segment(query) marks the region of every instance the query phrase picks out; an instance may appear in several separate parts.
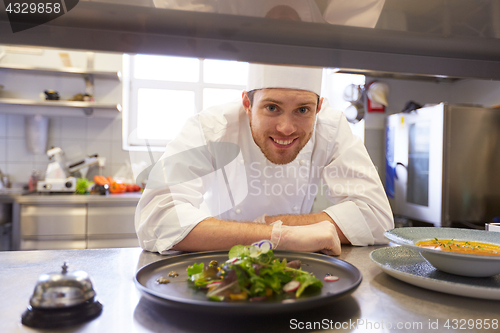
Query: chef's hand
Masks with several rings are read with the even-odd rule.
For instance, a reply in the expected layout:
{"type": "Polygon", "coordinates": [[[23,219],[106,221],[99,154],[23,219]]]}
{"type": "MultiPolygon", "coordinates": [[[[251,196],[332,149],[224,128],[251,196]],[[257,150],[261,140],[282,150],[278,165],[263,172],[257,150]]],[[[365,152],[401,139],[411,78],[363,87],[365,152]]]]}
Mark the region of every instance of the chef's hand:
{"type": "Polygon", "coordinates": [[[314,252],[319,251],[329,255],[340,255],[341,251],[341,243],[334,225],[329,221],[324,221],[310,225],[300,226],[290,226],[282,225],[282,221],[279,220],[271,224],[273,227],[271,240],[274,249],[314,252]]]}

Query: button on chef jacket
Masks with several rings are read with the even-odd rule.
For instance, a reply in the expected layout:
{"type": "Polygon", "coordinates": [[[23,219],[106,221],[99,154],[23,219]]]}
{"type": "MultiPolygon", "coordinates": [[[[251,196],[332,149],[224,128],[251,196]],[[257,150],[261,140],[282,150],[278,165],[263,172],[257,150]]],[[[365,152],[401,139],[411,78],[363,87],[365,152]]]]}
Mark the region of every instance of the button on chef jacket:
{"type": "MultiPolygon", "coordinates": [[[[353,135],[343,113],[330,107],[326,99],[317,117],[312,137],[291,163],[284,165],[275,165],[266,158],[252,138],[249,121],[240,101],[213,107],[201,112],[187,121],[177,138],[169,143],[164,154],[151,171],[146,188],[138,204],[135,217],[135,225],[141,248],[149,251],[166,253],[179,242],[200,222],[210,217],[233,221],[252,221],[261,215],[310,214],[316,193],[323,191],[332,205],[324,210],[337,224],[351,244],[360,246],[387,243],[383,232],[394,227],[391,210],[378,174],[361,140],[353,135]],[[238,155],[222,171],[220,166],[210,172],[204,171],[191,179],[174,179],[173,185],[168,176],[169,163],[184,152],[191,152],[218,143],[226,143],[238,148],[238,155]]],[[[200,161],[187,158],[180,164],[180,169],[195,173],[202,168],[198,165],[200,161]]]]}

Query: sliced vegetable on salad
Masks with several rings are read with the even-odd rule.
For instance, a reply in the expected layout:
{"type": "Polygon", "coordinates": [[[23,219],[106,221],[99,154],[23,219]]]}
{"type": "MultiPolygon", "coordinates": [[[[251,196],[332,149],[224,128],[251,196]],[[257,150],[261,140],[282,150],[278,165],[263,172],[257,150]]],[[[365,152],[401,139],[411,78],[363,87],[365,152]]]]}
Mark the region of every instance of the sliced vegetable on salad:
{"type": "Polygon", "coordinates": [[[306,289],[312,291],[321,289],[324,284],[312,274],[301,269],[301,264],[299,260],[287,262],[287,259],[277,259],[272,250],[272,244],[266,240],[248,246],[238,245],[231,248],[228,255],[228,260],[221,264],[214,260],[207,265],[203,263],[195,263],[187,268],[188,278],[195,287],[207,291],[207,297],[213,301],[263,301],[273,299],[291,299],[300,297],[306,289]]]}

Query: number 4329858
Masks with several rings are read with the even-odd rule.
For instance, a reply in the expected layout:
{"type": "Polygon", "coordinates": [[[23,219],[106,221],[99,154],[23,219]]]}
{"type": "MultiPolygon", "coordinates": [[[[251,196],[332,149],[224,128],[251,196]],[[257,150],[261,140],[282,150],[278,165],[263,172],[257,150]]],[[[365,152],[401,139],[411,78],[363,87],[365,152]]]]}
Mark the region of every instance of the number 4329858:
{"type": "Polygon", "coordinates": [[[447,329],[452,329],[456,330],[457,329],[461,330],[466,329],[491,329],[498,330],[499,326],[499,322],[498,319],[467,319],[469,320],[463,319],[448,319],[443,326],[447,329]]]}
{"type": "Polygon", "coordinates": [[[9,13],[20,14],[36,14],[34,13],[42,14],[61,13],[61,3],[9,3],[5,11],[9,13]]]}

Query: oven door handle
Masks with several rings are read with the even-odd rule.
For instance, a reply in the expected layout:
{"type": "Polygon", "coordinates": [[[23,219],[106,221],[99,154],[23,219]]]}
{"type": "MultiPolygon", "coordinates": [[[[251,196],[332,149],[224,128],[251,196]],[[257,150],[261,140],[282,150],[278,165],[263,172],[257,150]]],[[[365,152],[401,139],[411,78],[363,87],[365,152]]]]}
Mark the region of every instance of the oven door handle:
{"type": "Polygon", "coordinates": [[[397,162],[396,165],[396,167],[394,169],[394,174],[396,179],[399,179],[397,175],[397,171],[396,170],[398,165],[399,165],[403,166],[407,171],[407,166],[401,162],[397,162]]]}

